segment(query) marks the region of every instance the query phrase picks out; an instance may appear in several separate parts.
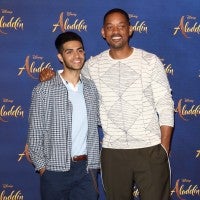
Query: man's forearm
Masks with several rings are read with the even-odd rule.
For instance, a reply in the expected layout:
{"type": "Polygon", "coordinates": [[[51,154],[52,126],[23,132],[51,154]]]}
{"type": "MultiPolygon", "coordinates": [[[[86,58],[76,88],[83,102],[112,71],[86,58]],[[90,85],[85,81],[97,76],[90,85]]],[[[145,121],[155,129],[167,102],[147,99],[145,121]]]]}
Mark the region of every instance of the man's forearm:
{"type": "Polygon", "coordinates": [[[170,150],[171,139],[172,137],[173,127],[169,126],[161,126],[161,143],[165,148],[168,154],[169,154],[170,150]]]}

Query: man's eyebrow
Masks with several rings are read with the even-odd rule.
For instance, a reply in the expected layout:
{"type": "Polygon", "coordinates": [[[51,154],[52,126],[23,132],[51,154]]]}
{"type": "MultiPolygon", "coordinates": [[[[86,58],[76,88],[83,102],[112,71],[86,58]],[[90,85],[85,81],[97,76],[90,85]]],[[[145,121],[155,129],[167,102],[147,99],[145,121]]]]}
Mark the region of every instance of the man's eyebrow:
{"type": "Polygon", "coordinates": [[[80,47],[75,49],[71,48],[63,49],[63,51],[76,50],[78,50],[82,49],[83,51],[83,47],[80,47]]]}

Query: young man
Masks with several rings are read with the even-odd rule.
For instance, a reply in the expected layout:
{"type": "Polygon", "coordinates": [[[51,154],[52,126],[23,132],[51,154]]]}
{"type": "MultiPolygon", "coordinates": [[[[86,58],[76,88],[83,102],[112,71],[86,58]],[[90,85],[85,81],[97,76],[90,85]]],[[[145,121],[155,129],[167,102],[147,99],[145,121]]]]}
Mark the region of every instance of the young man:
{"type": "Polygon", "coordinates": [[[56,73],[55,77],[48,81],[39,83],[33,90],[29,118],[28,144],[31,160],[40,175],[41,191],[41,196],[42,200],[93,200],[97,199],[98,195],[96,180],[97,170],[99,167],[99,147],[98,124],[99,120],[98,116],[98,94],[94,83],[90,80],[80,75],[85,59],[85,55],[83,43],[80,36],[73,32],[66,32],[61,34],[56,38],[55,45],[58,51],[58,59],[63,65],[63,71],[56,73]]]}
{"type": "Polygon", "coordinates": [[[96,56],[89,59],[85,64],[82,73],[89,77],[94,81],[101,97],[100,108],[100,114],[102,126],[104,134],[101,156],[101,163],[102,177],[107,200],[129,200],[132,195],[132,184],[135,183],[139,190],[141,200],[170,200],[170,172],[168,156],[170,149],[170,144],[174,123],[174,105],[171,94],[171,91],[163,65],[157,56],[140,49],[129,46],[129,40],[132,35],[132,28],[129,21],[129,16],[124,10],[116,8],[109,11],[105,15],[103,21],[103,26],[101,32],[108,44],[110,48],[96,56]]]}

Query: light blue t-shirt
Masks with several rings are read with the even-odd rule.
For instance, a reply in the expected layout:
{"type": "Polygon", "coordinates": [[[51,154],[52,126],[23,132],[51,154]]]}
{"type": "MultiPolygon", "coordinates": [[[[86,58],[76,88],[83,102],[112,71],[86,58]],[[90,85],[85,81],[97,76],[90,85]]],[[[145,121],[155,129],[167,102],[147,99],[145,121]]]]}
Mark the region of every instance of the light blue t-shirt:
{"type": "Polygon", "coordinates": [[[87,113],[85,101],[83,93],[83,83],[80,81],[78,82],[76,86],[75,86],[72,84],[67,82],[61,77],[68,90],[69,100],[71,101],[73,109],[72,118],[72,146],[71,157],[80,155],[87,154],[87,146],[86,148],[87,136],[88,126],[87,113]]]}

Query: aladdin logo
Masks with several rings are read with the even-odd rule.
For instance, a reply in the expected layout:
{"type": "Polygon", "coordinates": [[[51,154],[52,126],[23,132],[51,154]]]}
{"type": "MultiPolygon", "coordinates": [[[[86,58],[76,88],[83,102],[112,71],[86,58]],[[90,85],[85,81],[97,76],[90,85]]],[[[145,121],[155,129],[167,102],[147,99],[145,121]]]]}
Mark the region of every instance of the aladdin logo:
{"type": "Polygon", "coordinates": [[[181,17],[180,22],[178,26],[173,29],[175,30],[173,34],[174,35],[176,35],[178,32],[179,31],[182,33],[185,38],[191,38],[188,35],[188,33],[195,33],[200,34],[200,25],[196,22],[192,22],[197,19],[195,18],[197,17],[195,17],[188,15],[187,14],[186,21],[187,22],[184,22],[185,18],[184,16],[181,17]]]}
{"type": "Polygon", "coordinates": [[[185,179],[178,179],[175,184],[175,186],[174,188],[171,192],[171,196],[174,195],[175,195],[179,198],[178,199],[182,200],[186,200],[185,196],[186,197],[188,197],[188,200],[189,200],[189,197],[195,197],[193,196],[200,197],[200,190],[197,184],[195,185],[191,184],[191,180],[185,179]],[[184,195],[184,199],[183,197],[184,195]]]}
{"type": "Polygon", "coordinates": [[[60,16],[59,17],[58,22],[55,24],[53,24],[53,28],[52,32],[54,32],[58,29],[56,28],[60,28],[61,31],[64,32],[68,30],[76,30],[80,32],[83,31],[87,31],[87,26],[84,19],[80,20],[75,18],[76,19],[72,19],[68,17],[75,17],[78,15],[76,14],[71,12],[67,12],[66,15],[67,16],[64,16],[64,12],[61,12],[60,16]]]}
{"type": "Polygon", "coordinates": [[[188,99],[181,99],[178,101],[178,105],[176,109],[175,108],[175,112],[179,114],[179,115],[184,121],[188,121],[189,120],[185,117],[187,116],[194,116],[196,117],[200,115],[200,105],[196,105],[194,104],[194,100],[188,99]]]}
{"type": "Polygon", "coordinates": [[[23,153],[18,154],[19,158],[18,157],[18,162],[20,162],[25,155],[24,151],[23,153]]]}
{"type": "Polygon", "coordinates": [[[196,158],[199,158],[200,156],[200,150],[197,150],[196,158]]]}
{"type": "Polygon", "coordinates": [[[9,122],[5,119],[8,117],[13,117],[15,118],[22,117],[23,119],[24,115],[24,111],[23,111],[21,106],[19,105],[13,105],[7,106],[7,103],[13,104],[13,100],[11,100],[4,98],[3,101],[3,103],[6,103],[0,107],[0,122],[9,122]]]}
{"type": "Polygon", "coordinates": [[[1,9],[1,13],[4,15],[0,16],[0,34],[7,34],[6,30],[11,29],[18,31],[16,30],[20,29],[22,30],[24,29],[24,25],[20,17],[16,17],[10,16],[8,18],[8,14],[13,14],[13,12],[6,9],[1,9]]]}
{"type": "MultiPolygon", "coordinates": [[[[145,23],[145,21],[140,21],[138,20],[133,26],[132,24],[132,28],[133,32],[137,32],[141,33],[145,32],[146,34],[148,30],[148,28],[145,23]]],[[[131,19],[132,18],[136,18],[137,20],[138,16],[131,14],[129,14],[129,18],[131,19]]]]}
{"type": "Polygon", "coordinates": [[[18,161],[19,162],[22,160],[25,155],[25,151],[24,149],[23,153],[19,153],[18,156],[19,156],[18,161]]]}
{"type": "MultiPolygon", "coordinates": [[[[174,69],[173,69],[171,64],[167,64],[163,63],[167,76],[169,73],[170,75],[174,75],[174,69]]],[[[164,63],[164,59],[160,59],[162,63],[163,61],[164,63]]]]}
{"type": "Polygon", "coordinates": [[[3,184],[3,191],[0,191],[0,200],[22,200],[24,199],[23,195],[22,195],[20,190],[16,191],[15,190],[11,190],[13,187],[13,185],[5,184],[3,184]]]}
{"type": "Polygon", "coordinates": [[[36,73],[40,73],[43,69],[48,68],[53,69],[50,63],[47,63],[41,60],[43,60],[43,57],[37,55],[33,55],[31,59],[30,56],[28,56],[25,58],[25,62],[23,66],[19,68],[19,71],[18,76],[21,76],[23,72],[25,72],[33,79],[38,79],[38,77],[35,77],[34,74],[36,73]]]}

